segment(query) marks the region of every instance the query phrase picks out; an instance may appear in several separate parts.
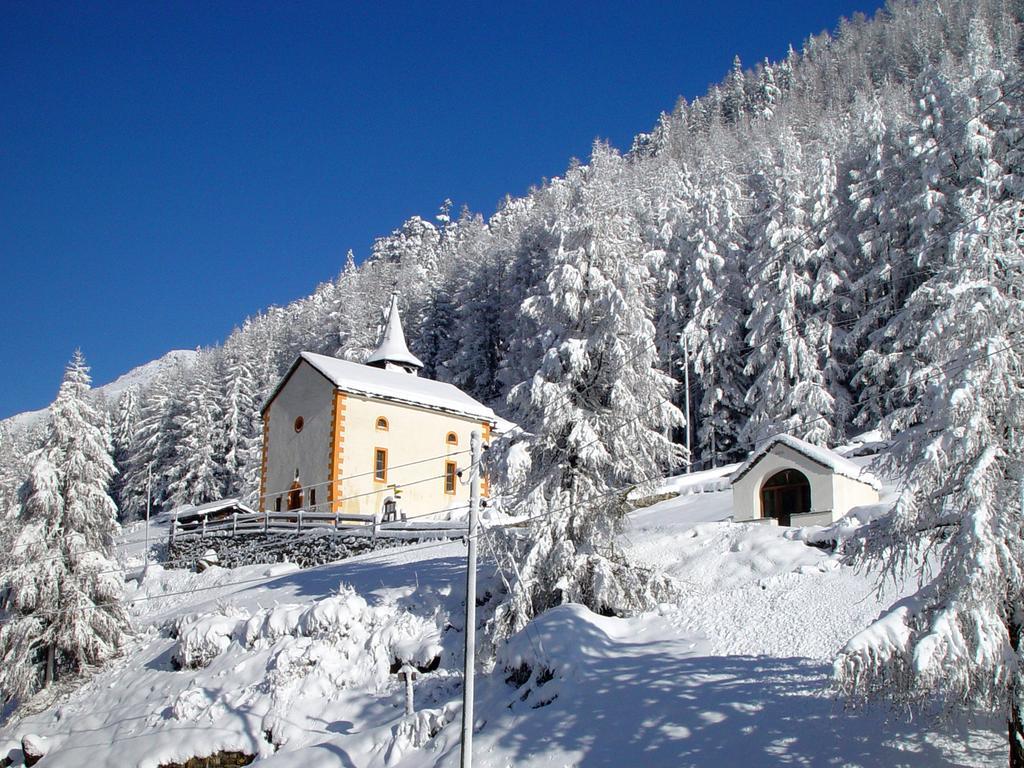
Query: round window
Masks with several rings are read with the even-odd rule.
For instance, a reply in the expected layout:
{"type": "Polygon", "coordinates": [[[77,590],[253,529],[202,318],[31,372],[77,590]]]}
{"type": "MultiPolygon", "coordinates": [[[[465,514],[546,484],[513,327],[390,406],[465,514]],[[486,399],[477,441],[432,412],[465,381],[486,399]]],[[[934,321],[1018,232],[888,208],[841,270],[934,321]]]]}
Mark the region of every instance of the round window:
{"type": "Polygon", "coordinates": [[[294,424],[294,429],[297,434],[302,431],[304,424],[304,420],[302,416],[300,416],[295,419],[294,424]]]}

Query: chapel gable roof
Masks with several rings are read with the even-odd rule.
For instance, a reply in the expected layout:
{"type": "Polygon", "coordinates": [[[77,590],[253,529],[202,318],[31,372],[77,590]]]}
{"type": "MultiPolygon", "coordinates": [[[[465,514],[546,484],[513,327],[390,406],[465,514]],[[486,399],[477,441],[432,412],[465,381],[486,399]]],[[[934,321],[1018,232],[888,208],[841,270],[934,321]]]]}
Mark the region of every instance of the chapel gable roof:
{"type": "Polygon", "coordinates": [[[303,351],[298,357],[261,409],[261,413],[266,411],[298,366],[304,361],[325,378],[337,389],[348,393],[393,401],[479,420],[494,424],[497,418],[492,410],[450,384],[412,376],[403,372],[391,371],[324,355],[303,351]]]}
{"type": "Polygon", "coordinates": [[[730,478],[730,483],[734,485],[777,446],[783,445],[798,453],[809,460],[837,474],[880,489],[880,483],[871,473],[843,456],[825,447],[817,446],[787,434],[779,434],[770,438],[757,448],[730,478]]]}

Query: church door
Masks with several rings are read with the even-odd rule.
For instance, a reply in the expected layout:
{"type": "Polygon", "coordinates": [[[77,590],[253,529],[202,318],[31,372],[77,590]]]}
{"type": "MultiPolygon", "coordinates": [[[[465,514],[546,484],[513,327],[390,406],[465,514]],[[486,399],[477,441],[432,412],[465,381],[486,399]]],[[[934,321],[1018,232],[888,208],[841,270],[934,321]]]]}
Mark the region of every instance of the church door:
{"type": "Polygon", "coordinates": [[[811,507],[810,484],[805,475],[794,469],[786,469],[770,477],[764,484],[761,491],[761,517],[777,519],[780,525],[791,526],[791,515],[809,512],[811,507]]]}
{"type": "Polygon", "coordinates": [[[300,483],[297,479],[292,484],[289,490],[288,497],[288,511],[301,509],[303,505],[303,494],[300,483]]]}

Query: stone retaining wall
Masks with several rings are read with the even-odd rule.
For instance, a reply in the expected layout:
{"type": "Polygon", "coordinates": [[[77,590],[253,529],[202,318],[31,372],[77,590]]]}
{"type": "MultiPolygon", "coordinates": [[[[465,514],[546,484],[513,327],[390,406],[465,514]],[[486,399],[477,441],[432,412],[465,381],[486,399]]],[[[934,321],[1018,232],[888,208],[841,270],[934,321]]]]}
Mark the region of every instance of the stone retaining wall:
{"type": "Polygon", "coordinates": [[[201,557],[209,550],[214,550],[222,567],[230,567],[281,562],[293,562],[302,567],[316,566],[366,552],[414,543],[416,539],[374,539],[368,536],[341,535],[329,529],[315,529],[307,532],[269,532],[248,533],[234,537],[227,535],[209,535],[205,538],[193,537],[178,539],[169,548],[167,566],[173,568],[194,568],[201,557]]]}

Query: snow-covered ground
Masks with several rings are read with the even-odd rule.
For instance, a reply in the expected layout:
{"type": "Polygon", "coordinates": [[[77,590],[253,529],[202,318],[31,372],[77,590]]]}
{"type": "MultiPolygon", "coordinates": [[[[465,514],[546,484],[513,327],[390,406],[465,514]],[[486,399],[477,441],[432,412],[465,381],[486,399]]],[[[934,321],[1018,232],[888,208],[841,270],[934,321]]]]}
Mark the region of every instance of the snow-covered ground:
{"type": "MultiPolygon", "coordinates": [[[[623,542],[635,557],[666,569],[680,584],[680,599],[635,619],[605,618],[571,605],[547,612],[501,650],[494,670],[478,675],[474,753],[476,766],[772,766],[889,766],[990,765],[1002,762],[1005,748],[1002,723],[986,720],[933,726],[882,710],[847,711],[828,689],[832,657],[845,640],[890,602],[898,590],[875,594],[875,575],[850,568],[825,551],[805,545],[784,528],[727,522],[731,507],[725,469],[667,480],[665,487],[682,495],[635,512],[623,542]]],[[[230,749],[261,755],[261,766],[312,768],[316,766],[456,766],[459,756],[464,547],[461,543],[425,543],[304,570],[285,564],[193,573],[152,568],[143,583],[129,591],[140,633],[130,653],[58,705],[4,727],[9,749],[26,733],[48,737],[50,753],[41,766],[150,766],[230,749]],[[417,717],[403,717],[404,684],[389,666],[396,658],[424,668],[436,655],[440,665],[415,681],[417,717]],[[195,668],[175,669],[175,659],[195,668]]],[[[126,556],[139,563],[141,527],[126,532],[126,556]]],[[[480,569],[481,591],[494,582],[495,567],[484,558],[480,569]]]]}

